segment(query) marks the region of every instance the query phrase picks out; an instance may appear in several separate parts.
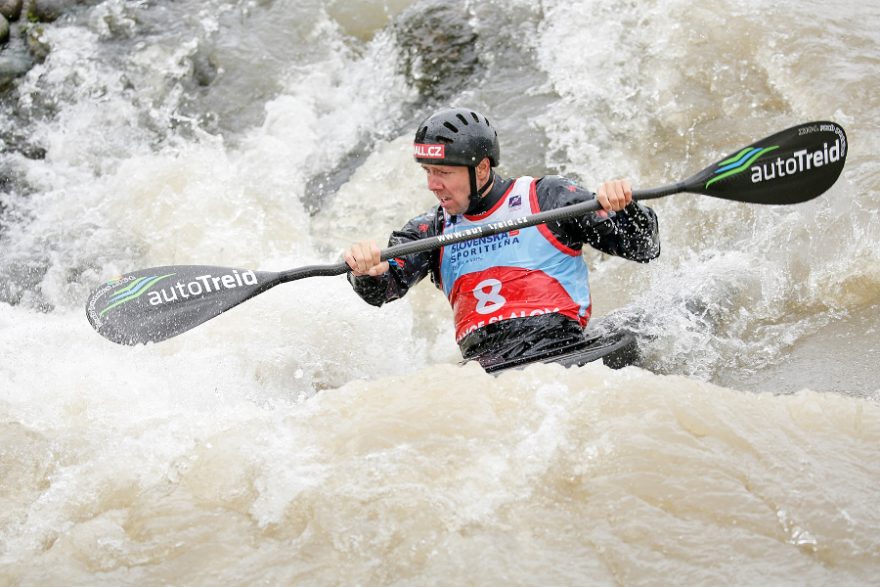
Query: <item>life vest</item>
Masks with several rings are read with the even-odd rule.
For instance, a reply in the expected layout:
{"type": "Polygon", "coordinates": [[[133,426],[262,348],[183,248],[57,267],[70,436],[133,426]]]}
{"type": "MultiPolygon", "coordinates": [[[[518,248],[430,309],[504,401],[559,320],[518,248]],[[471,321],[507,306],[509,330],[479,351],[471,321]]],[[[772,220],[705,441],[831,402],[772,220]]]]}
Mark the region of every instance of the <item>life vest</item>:
{"type": "MultiPolygon", "coordinates": [[[[585,327],[590,317],[590,296],[587,266],[580,252],[561,243],[546,225],[538,225],[445,246],[440,253],[440,284],[453,309],[457,341],[477,329],[499,321],[557,312],[580,322],[585,327]]],[[[537,181],[529,176],[516,179],[491,210],[478,215],[449,215],[444,211],[443,233],[453,233],[484,224],[514,219],[540,212],[535,185],[537,181]]]]}

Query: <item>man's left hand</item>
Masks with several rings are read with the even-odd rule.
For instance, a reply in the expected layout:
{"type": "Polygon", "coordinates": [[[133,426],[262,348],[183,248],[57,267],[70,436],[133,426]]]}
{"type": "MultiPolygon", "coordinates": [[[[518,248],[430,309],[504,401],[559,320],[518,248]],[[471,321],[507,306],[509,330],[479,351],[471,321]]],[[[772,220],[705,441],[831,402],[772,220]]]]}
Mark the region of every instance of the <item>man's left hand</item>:
{"type": "Polygon", "coordinates": [[[602,208],[608,212],[615,211],[619,211],[625,208],[628,204],[632,202],[632,191],[630,182],[626,179],[615,180],[603,182],[599,187],[597,193],[597,199],[602,208]]]}

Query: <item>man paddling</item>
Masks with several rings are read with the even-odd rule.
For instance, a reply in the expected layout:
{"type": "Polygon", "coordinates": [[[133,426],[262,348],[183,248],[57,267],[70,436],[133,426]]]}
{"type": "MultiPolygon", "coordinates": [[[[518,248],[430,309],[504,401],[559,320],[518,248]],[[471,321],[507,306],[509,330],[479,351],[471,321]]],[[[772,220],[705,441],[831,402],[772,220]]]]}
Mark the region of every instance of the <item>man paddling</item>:
{"type": "Polygon", "coordinates": [[[510,359],[542,354],[584,343],[583,333],[591,314],[588,269],[580,251],[585,243],[603,252],[639,262],[647,262],[659,256],[659,236],[655,212],[633,200],[628,180],[603,182],[594,194],[559,176],[503,178],[494,173],[501,153],[496,131],[486,117],[468,108],[440,110],[419,125],[415,138],[415,158],[426,173],[428,187],[440,204],[391,234],[389,246],[437,235],[459,232],[480,224],[512,219],[596,198],[603,209],[583,216],[486,237],[382,262],[377,244],[371,240],[355,244],[343,253],[354,292],[375,307],[401,297],[429,273],[435,285],[445,293],[453,308],[457,342],[465,359],[510,359]]]}
{"type": "Polygon", "coordinates": [[[558,359],[558,346],[577,344],[590,314],[589,290],[579,251],[583,243],[642,263],[659,255],[656,217],[651,210],[633,202],[685,193],[700,194],[729,201],[765,205],[790,205],[810,201],[832,188],[844,169],[849,144],[844,129],[832,121],[811,121],[777,132],[733,153],[680,182],[631,193],[627,182],[603,183],[596,197],[559,177],[507,179],[497,177],[493,169],[499,158],[497,138],[487,119],[470,110],[452,110],[431,117],[417,130],[416,155],[441,206],[411,221],[391,236],[392,247],[380,253],[373,243],[360,243],[344,253],[347,261],[329,265],[312,265],[276,272],[198,265],[157,266],[121,274],[93,290],[86,303],[87,319],[99,334],[118,344],[134,345],[162,341],[183,333],[280,284],[316,276],[332,276],[348,273],[355,289],[374,305],[398,298],[428,273],[451,300],[463,354],[493,368],[517,360],[558,359]],[[381,256],[394,257],[392,264],[379,263],[381,256]],[[768,179],[771,164],[780,173],[768,179]],[[761,181],[756,181],[757,165],[762,167],[761,181]],[[605,215],[592,213],[604,205],[605,215]]]}

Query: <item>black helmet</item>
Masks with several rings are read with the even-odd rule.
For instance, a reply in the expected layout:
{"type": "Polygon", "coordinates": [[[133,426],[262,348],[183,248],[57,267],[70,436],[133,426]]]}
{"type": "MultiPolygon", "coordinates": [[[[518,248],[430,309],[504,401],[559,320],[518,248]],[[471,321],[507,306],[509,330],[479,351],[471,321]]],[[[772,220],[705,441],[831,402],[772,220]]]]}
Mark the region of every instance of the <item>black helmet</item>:
{"type": "Polygon", "coordinates": [[[430,116],[420,124],[415,136],[414,155],[418,163],[427,164],[476,167],[484,157],[489,159],[492,167],[497,166],[500,158],[500,150],[496,131],[485,116],[470,109],[454,108],[440,111],[430,116]]]}

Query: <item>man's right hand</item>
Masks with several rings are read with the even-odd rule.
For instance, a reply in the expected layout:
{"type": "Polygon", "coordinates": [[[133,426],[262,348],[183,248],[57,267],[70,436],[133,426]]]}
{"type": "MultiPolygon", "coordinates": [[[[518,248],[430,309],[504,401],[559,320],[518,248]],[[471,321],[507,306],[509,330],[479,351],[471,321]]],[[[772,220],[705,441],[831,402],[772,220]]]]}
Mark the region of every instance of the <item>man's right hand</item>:
{"type": "Polygon", "coordinates": [[[343,257],[355,276],[362,276],[366,275],[377,276],[384,274],[389,270],[389,263],[386,261],[381,261],[381,251],[374,241],[365,241],[356,244],[344,252],[343,257]]]}

